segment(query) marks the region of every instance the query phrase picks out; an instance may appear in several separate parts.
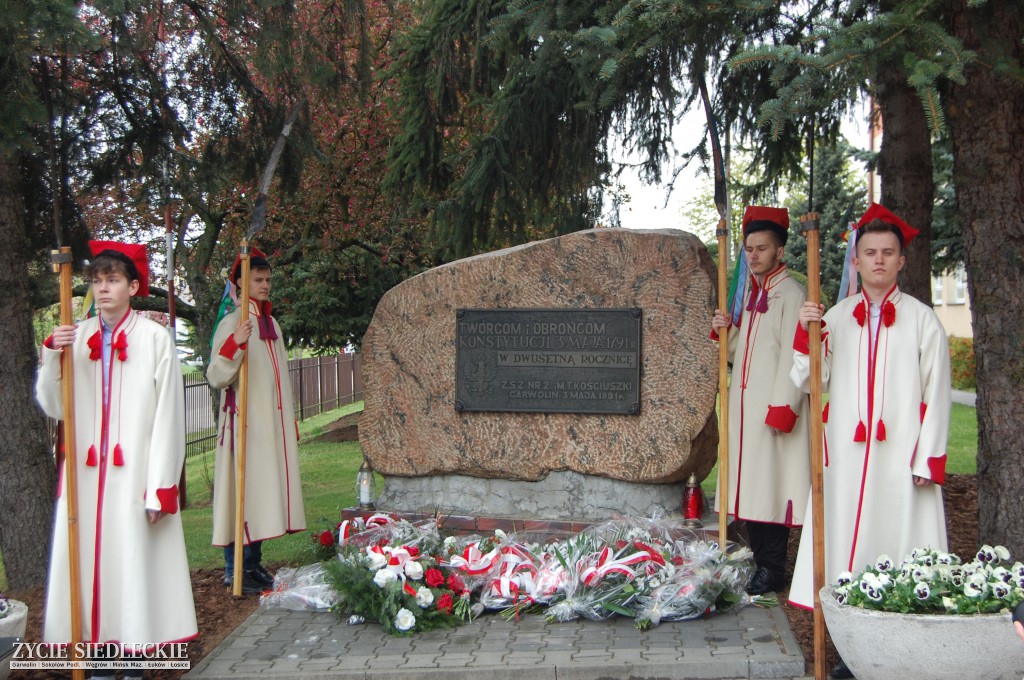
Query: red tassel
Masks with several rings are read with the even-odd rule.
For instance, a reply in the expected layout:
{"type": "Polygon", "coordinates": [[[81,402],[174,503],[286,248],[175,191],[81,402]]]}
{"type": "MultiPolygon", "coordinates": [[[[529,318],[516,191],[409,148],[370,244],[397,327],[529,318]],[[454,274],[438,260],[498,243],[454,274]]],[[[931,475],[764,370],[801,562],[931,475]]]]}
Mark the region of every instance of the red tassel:
{"type": "Polygon", "coordinates": [[[101,333],[98,329],[87,341],[87,345],[90,349],[90,360],[97,361],[102,357],[102,340],[101,333]]]}
{"type": "Polygon", "coordinates": [[[866,442],[866,429],[865,425],[862,421],[858,423],[856,430],[854,438],[854,442],[866,442]]]}
{"type": "Polygon", "coordinates": [[[98,458],[96,449],[95,445],[91,445],[89,449],[87,455],[86,465],[92,467],[96,467],[98,464],[98,458]]]}
{"type": "Polygon", "coordinates": [[[126,361],[128,344],[124,331],[122,331],[112,344],[112,349],[117,350],[117,358],[122,362],[126,361]]]}
{"type": "Polygon", "coordinates": [[[881,442],[886,440],[886,428],[883,420],[879,419],[876,430],[876,439],[881,442]]]}
{"type": "Polygon", "coordinates": [[[122,448],[119,443],[114,447],[113,458],[113,465],[119,467],[124,466],[124,461],[122,448]]]}

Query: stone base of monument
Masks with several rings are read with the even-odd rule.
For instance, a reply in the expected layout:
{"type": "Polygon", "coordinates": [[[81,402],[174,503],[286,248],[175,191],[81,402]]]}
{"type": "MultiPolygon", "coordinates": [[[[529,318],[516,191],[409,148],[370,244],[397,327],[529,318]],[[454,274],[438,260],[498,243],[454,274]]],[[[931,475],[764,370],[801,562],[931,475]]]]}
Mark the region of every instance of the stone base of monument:
{"type": "Polygon", "coordinates": [[[679,483],[667,484],[636,483],[567,471],[550,472],[540,481],[528,481],[501,479],[484,479],[461,475],[438,475],[422,477],[387,476],[377,506],[400,512],[417,512],[432,515],[473,515],[485,509],[489,515],[537,519],[557,518],[592,523],[620,516],[655,518],[679,516],[684,485],[679,483]]]}
{"type": "MultiPolygon", "coordinates": [[[[341,510],[340,517],[341,521],[367,517],[376,512],[384,513],[392,517],[414,523],[430,520],[437,521],[443,535],[462,535],[475,534],[486,535],[500,529],[507,533],[528,534],[533,538],[529,540],[545,541],[552,539],[561,539],[578,533],[598,522],[475,515],[432,514],[428,513],[391,511],[386,507],[378,506],[376,510],[370,511],[356,507],[345,508],[341,510]]],[[[697,529],[713,540],[718,536],[718,521],[717,514],[711,514],[703,518],[701,526],[697,529]]],[[[737,541],[733,531],[734,525],[730,523],[728,531],[730,541],[737,541]]]]}
{"type": "MultiPolygon", "coordinates": [[[[578,533],[591,525],[621,516],[632,516],[681,521],[680,506],[682,485],[638,484],[568,472],[556,472],[537,482],[482,479],[457,475],[416,478],[388,477],[376,505],[377,511],[415,523],[429,519],[437,521],[444,532],[451,534],[492,533],[496,528],[508,532],[527,533],[548,537],[558,537],[578,533]]],[[[706,513],[700,529],[717,535],[718,519],[715,513],[706,513]]],[[[367,510],[346,507],[341,514],[342,520],[368,516],[367,510]]],[[[734,538],[730,523],[730,540],[734,538]]]]}

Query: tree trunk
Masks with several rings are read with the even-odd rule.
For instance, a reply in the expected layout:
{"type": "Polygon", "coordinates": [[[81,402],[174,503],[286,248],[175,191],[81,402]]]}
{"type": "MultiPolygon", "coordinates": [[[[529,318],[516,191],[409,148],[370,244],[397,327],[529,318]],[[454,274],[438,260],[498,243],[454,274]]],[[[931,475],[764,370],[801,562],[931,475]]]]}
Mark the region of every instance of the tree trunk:
{"type": "Polygon", "coordinates": [[[876,82],[878,102],[884,129],[877,165],[882,187],[881,203],[921,232],[906,250],[907,264],[899,279],[900,289],[931,306],[931,231],[932,209],[935,190],[932,165],[930,136],[921,101],[916,91],[908,85],[906,71],[899,63],[890,63],[881,69],[876,82]]]}
{"type": "Polygon", "coordinates": [[[0,333],[0,430],[3,434],[0,457],[0,548],[9,585],[13,591],[41,584],[45,581],[49,554],[55,483],[54,461],[49,444],[45,419],[34,399],[34,381],[37,363],[28,269],[29,258],[18,160],[13,154],[3,152],[0,156],[0,307],[5,313],[4,333],[0,333]]]}
{"type": "Polygon", "coordinates": [[[965,85],[950,85],[946,98],[947,118],[954,145],[954,175],[961,226],[964,234],[966,267],[972,308],[977,375],[979,526],[981,543],[1006,545],[1016,559],[1024,559],[1024,504],[1020,503],[1024,480],[1024,403],[1018,394],[1024,379],[1024,158],[1018,145],[1024,138],[1024,89],[1008,70],[1004,76],[992,64],[1008,58],[1019,67],[1024,58],[1020,37],[1024,29],[1020,1],[996,0],[971,11],[959,2],[951,16],[951,32],[978,53],[981,62],[967,67],[965,85]]]}

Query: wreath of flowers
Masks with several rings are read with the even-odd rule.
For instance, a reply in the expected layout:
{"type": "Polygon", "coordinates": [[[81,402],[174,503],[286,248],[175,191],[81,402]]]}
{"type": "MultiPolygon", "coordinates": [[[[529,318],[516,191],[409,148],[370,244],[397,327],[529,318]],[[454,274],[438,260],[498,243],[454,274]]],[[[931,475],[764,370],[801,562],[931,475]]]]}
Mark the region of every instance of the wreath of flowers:
{"type": "Polygon", "coordinates": [[[319,533],[317,542],[336,551],[323,565],[326,581],[338,595],[333,610],[353,622],[378,621],[387,632],[402,636],[436,628],[449,627],[471,620],[485,609],[499,611],[509,618],[528,613],[543,613],[550,621],[568,621],[583,617],[600,621],[618,615],[635,618],[637,627],[645,630],[664,621],[682,620],[728,610],[754,601],[743,590],[755,567],[750,549],[732,544],[726,552],[703,534],[675,525],[628,517],[603,523],[575,535],[543,544],[497,531],[488,536],[455,536],[441,539],[434,521],[416,525],[382,515],[330,531],[334,546],[319,533]]]}

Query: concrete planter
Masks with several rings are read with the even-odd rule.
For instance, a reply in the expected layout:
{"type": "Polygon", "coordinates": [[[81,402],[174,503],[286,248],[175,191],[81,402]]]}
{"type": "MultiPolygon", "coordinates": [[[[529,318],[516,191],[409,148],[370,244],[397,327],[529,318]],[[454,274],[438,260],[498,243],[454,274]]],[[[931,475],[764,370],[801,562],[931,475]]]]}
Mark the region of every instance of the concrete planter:
{"type": "Polygon", "coordinates": [[[981,615],[923,615],[882,612],[838,604],[830,588],[825,586],[820,592],[822,609],[829,633],[838,651],[858,680],[891,680],[895,678],[927,678],[931,680],[963,680],[967,678],[984,678],[988,680],[1019,680],[1024,674],[1024,645],[1014,631],[1009,613],[981,615]]]}
{"type": "MultiPolygon", "coordinates": [[[[5,618],[0,619],[0,638],[17,638],[24,639],[27,623],[28,608],[24,603],[16,600],[8,600],[12,609],[5,618]]],[[[0,680],[6,680],[10,671],[10,656],[7,652],[7,644],[0,651],[4,653],[0,662],[0,680]]]]}

